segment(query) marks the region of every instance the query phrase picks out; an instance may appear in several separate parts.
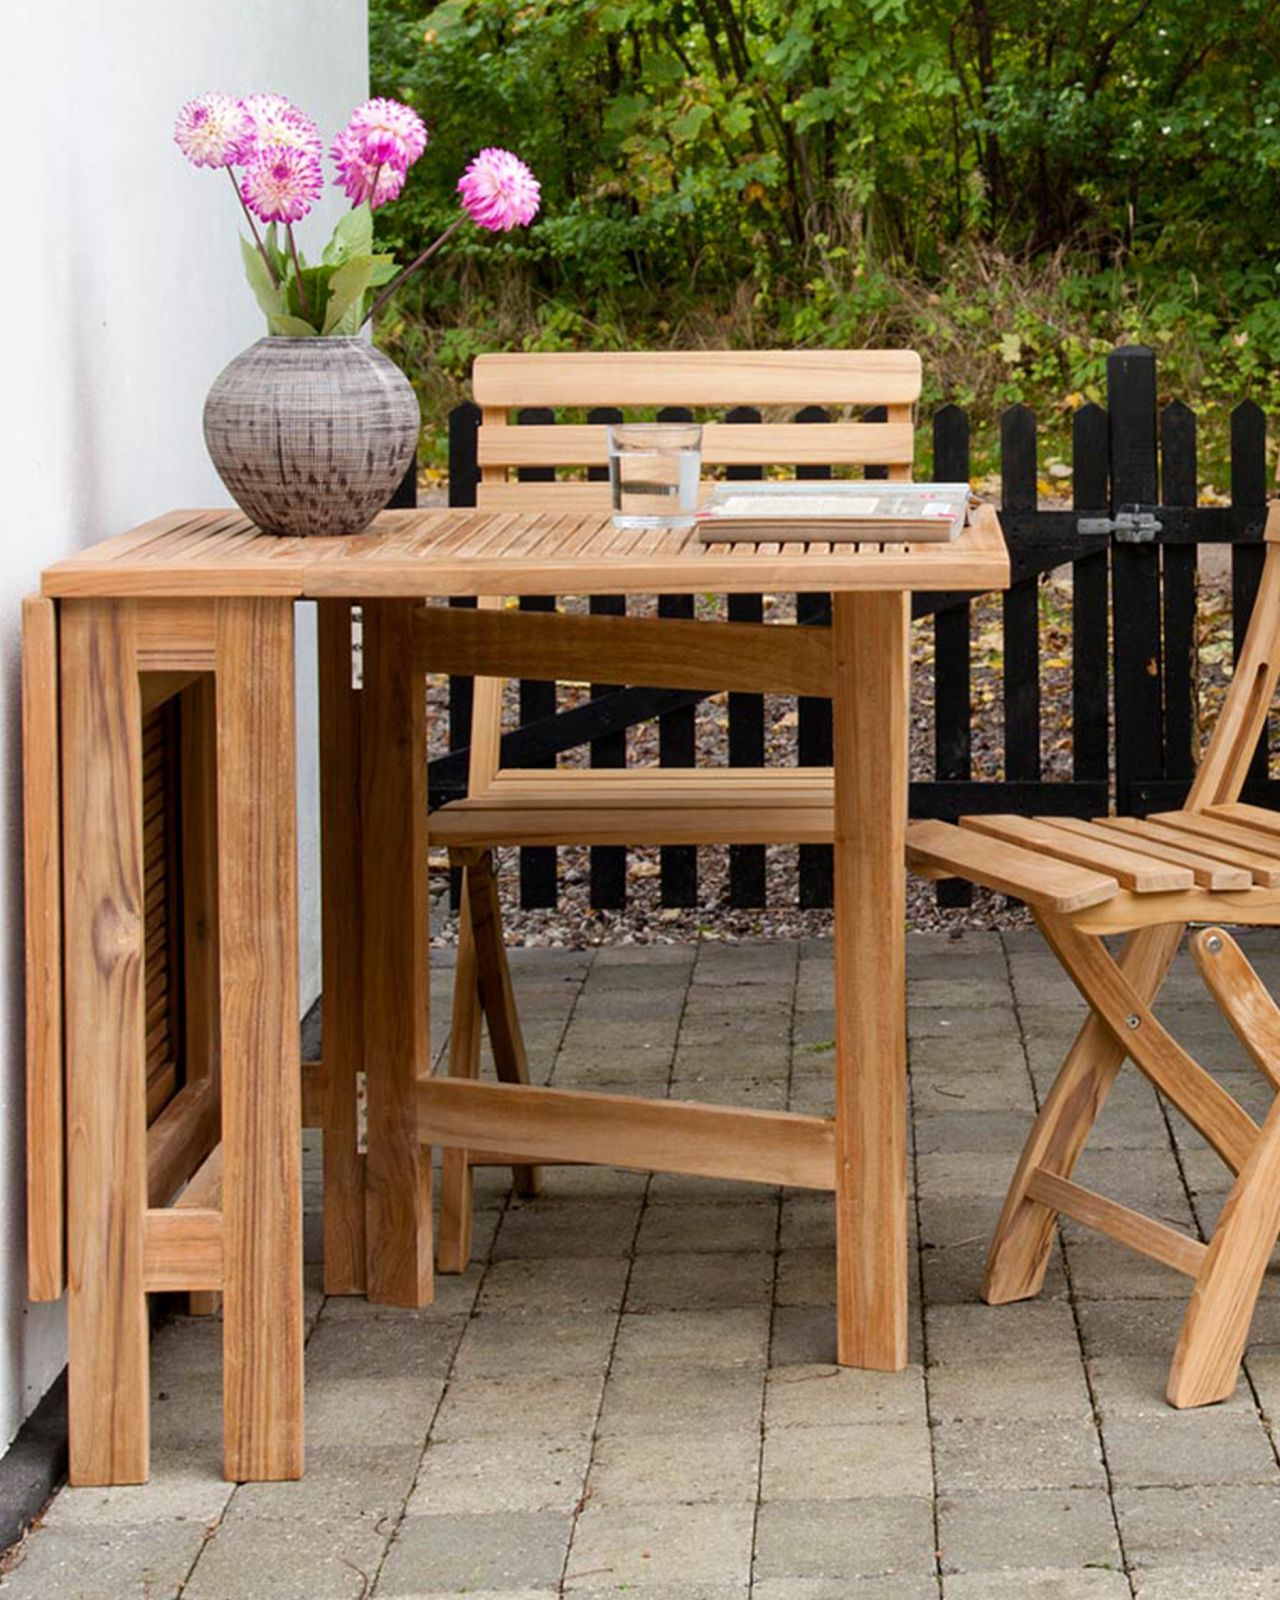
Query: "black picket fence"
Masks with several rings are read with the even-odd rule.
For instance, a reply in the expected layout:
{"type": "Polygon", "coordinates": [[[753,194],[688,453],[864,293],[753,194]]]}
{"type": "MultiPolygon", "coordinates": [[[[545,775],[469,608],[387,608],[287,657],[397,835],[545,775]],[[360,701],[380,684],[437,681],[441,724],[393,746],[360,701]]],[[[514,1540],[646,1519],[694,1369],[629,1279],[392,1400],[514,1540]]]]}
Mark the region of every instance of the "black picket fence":
{"type": "MultiPolygon", "coordinates": [[[[1230,505],[1197,505],[1197,419],[1181,401],[1158,408],[1155,353],[1135,345],[1112,351],[1107,364],[1107,407],[1085,404],[1073,413],[1071,508],[1039,506],[1036,423],[1026,407],[1013,406],[1001,416],[1002,523],[1012,559],[1012,585],[1002,596],[1003,777],[997,782],[973,777],[973,597],[955,594],[917,594],[913,614],[935,617],[933,774],[910,784],[911,815],[949,819],[974,811],[1083,816],[1115,810],[1132,815],[1180,804],[1194,770],[1197,738],[1197,546],[1229,544],[1234,647],[1243,639],[1261,568],[1267,485],[1264,413],[1247,399],[1231,411],[1230,505]],[[1042,776],[1040,580],[1045,573],[1071,566],[1070,777],[1042,776]]],[[[518,726],[502,736],[504,766],[553,766],[561,753],[587,745],[593,767],[625,766],[628,727],[656,718],[660,764],[686,768],[696,764],[696,708],[707,692],[596,684],[587,703],[559,711],[555,683],[521,681],[518,726]]],[[[432,805],[465,793],[471,704],[469,679],[450,684],[449,753],[430,763],[429,784],[432,805]]],[[[766,758],[765,703],[759,694],[729,694],[726,757],[732,766],[759,767],[766,758]]],[[[970,477],[970,424],[965,412],[949,404],[933,415],[930,474],[936,482],[970,477]]],[[[475,504],[477,407],[467,404],[450,415],[450,505],[475,504]]],[[[664,908],[698,904],[698,847],[668,845],[660,853],[660,898],[664,908]]],[[[793,754],[798,766],[831,764],[830,702],[800,699],[793,754]]],[[[764,847],[732,846],[729,861],[729,904],[749,909],[766,903],[764,847]]],[[[594,908],[622,908],[627,898],[626,850],[599,846],[591,851],[590,900],[594,908]]],[[[521,850],[520,895],[524,907],[554,907],[558,894],[556,849],[537,847],[521,850]]],[[[830,847],[800,846],[798,904],[816,909],[831,904],[830,847]]],[[[1280,784],[1268,777],[1268,734],[1255,755],[1247,795],[1260,803],[1280,804],[1280,784]]],[[[829,595],[797,595],[795,620],[802,625],[829,625],[829,595]]],[[[730,620],[761,620],[763,595],[728,596],[730,620]]],[[[693,596],[659,596],[659,616],[692,617],[693,596]]],[[[591,596],[593,614],[623,614],[627,596],[591,596]]],[[[968,893],[962,884],[942,884],[939,896],[954,903],[968,893]]],[[[532,407],[517,420],[545,425],[555,414],[532,407]]],[[[525,597],[523,609],[554,610],[551,597],[525,597]]],[[[822,424],[829,414],[809,406],[794,420],[822,424]]],[[[759,421],[756,411],[738,407],[726,420],[759,421]]],[[[797,468],[799,477],[830,477],[829,468],[797,468]]],[[[619,412],[598,409],[588,420],[617,421],[619,412]]],[[[529,480],[551,476],[551,469],[521,469],[529,480]]],[[[730,475],[757,476],[760,469],[741,468],[730,475]]]]}

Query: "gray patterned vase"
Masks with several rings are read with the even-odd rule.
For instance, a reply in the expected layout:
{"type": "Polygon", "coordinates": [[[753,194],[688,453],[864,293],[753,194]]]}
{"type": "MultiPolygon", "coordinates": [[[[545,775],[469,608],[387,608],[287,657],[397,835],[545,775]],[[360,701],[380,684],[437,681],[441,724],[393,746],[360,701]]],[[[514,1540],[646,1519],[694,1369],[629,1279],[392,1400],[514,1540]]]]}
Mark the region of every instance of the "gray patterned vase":
{"type": "Polygon", "coordinates": [[[265,532],[282,535],[346,535],[360,532],[385,505],[407,469],[418,438],[420,419],[418,401],[406,377],[387,356],[359,337],[294,338],[265,336],[234,359],[215,380],[206,399],[203,422],[206,445],[222,481],[241,509],[265,532]]]}

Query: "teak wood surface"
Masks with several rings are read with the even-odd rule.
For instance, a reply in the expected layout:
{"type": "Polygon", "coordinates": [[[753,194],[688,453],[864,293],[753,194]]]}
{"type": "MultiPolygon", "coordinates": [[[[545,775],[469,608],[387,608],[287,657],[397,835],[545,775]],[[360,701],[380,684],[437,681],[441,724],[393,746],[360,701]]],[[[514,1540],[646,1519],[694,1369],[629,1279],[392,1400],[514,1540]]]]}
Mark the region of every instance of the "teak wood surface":
{"type": "MultiPolygon", "coordinates": [[[[431,1162],[419,1129],[441,1119],[440,1142],[498,1156],[531,1185],[543,1154],[697,1163],[756,1175],[834,1188],[839,1216],[841,1360],[892,1370],[904,1363],[907,1289],[902,864],[906,800],[906,596],[911,589],[989,590],[1008,583],[1008,560],[996,517],[983,512],[953,545],[832,548],[821,541],[718,550],[683,535],[617,535],[599,508],[546,512],[491,510],[387,513],[355,540],[280,540],[257,534],[237,512],[175,512],[48,569],[41,610],[33,612],[32,713],[47,731],[52,711],[37,674],[55,636],[59,655],[63,941],[73,1477],[80,1483],[135,1482],[147,1476],[147,1291],[163,1286],[224,1295],[227,1476],[292,1477],[302,1472],[301,1205],[297,1134],[305,1101],[326,1125],[326,1279],[331,1290],[421,1305],[432,1296],[431,1162]],[[776,1123],[728,1108],[645,1113],[628,1144],[624,1114],[585,1100],[555,1133],[556,1106],[524,1083],[509,985],[491,975],[483,1009],[504,1048],[507,1083],[436,1088],[428,1082],[424,665],[434,658],[432,597],[645,590],[836,592],[833,630],[727,629],[718,654],[715,624],[675,624],[679,634],[619,627],[618,655],[638,671],[666,650],[727,681],[820,691],[826,670],[835,707],[836,764],[813,801],[837,853],[838,1117],[776,1123]],[[214,742],[197,742],[193,767],[211,777],[217,809],[193,812],[190,857],[206,864],[196,902],[219,929],[214,951],[190,928],[198,997],[189,1021],[206,1074],[185,1087],[147,1135],[143,1083],[141,710],[168,692],[199,696],[214,742]],[[292,601],[321,599],[325,1061],[299,1070],[294,861],[292,601]],[[220,1180],[196,1182],[195,1200],[170,1208],[175,1190],[196,1178],[215,1138],[221,1077],[220,1180]],[[363,685],[348,678],[352,602],[364,605],[363,685]],[[368,1093],[367,1149],[359,1148],[355,1102],[363,1073],[368,1093]]],[[[574,676],[578,636],[591,671],[609,658],[604,634],[568,628],[558,670],[555,639],[541,618],[511,642],[554,676],[574,676]]],[[[491,611],[494,622],[442,623],[438,649],[472,654],[480,670],[499,670],[510,613],[491,611]]],[[[57,1092],[50,1017],[37,1013],[36,1079],[40,1092],[57,1092]]],[[[42,1261],[57,1283],[57,1217],[51,1212],[42,1261]]],[[[497,716],[483,678],[477,684],[477,719],[497,716]]],[[[489,889],[468,911],[490,927],[489,889]]],[[[757,803],[724,790],[725,814],[757,803]]],[[[58,891],[47,871],[35,885],[38,898],[58,891]]],[[[31,781],[53,782],[47,757],[31,781]]]]}
{"type": "MultiPolygon", "coordinates": [[[[744,545],[703,544],[689,531],[616,532],[598,485],[581,485],[595,497],[595,507],[547,511],[435,509],[382,512],[365,534],[339,539],[283,539],[259,533],[238,511],[173,512],[46,569],[41,589],[48,598],[81,597],[199,599],[235,595],[346,599],[533,594],[866,591],[934,589],[982,591],[1008,586],[1009,559],[994,511],[981,506],[955,541],[896,545],[830,544],[820,540],[744,545]]],[[[207,670],[208,648],[197,618],[174,613],[163,662],[158,638],[146,668],[207,670]]],[[[512,485],[528,501],[533,485],[512,485]]],[[[573,485],[545,485],[556,493],[573,485]]]]}
{"type": "Polygon", "coordinates": [[[1273,1090],[1280,1089],[1280,1007],[1220,923],[1280,926],[1280,815],[1239,800],[1280,676],[1280,506],[1273,504],[1266,526],[1266,553],[1254,608],[1223,709],[1183,809],[1140,818],[1067,819],[984,816],[915,824],[907,832],[910,864],[932,877],[959,875],[1020,896],[1031,905],[1047,942],[1091,1009],[1028,1136],[991,1244],[983,1293],[992,1304],[1032,1297],[1042,1285],[1058,1216],[1072,1217],[1195,1280],[1170,1369],[1166,1398],[1179,1408],[1225,1400],[1234,1389],[1263,1275],[1280,1231],[1280,1097],[1259,1127],[1219,1081],[1196,1062],[1156,1017],[1152,1007],[1188,924],[1210,924],[1191,936],[1190,948],[1210,995],[1273,1090]],[[1200,1133],[1236,1177],[1208,1244],[1072,1182],[1072,1171],[1126,1056],[1200,1133]],[[1126,936],[1117,958],[1103,940],[1114,933],[1126,936]]]}

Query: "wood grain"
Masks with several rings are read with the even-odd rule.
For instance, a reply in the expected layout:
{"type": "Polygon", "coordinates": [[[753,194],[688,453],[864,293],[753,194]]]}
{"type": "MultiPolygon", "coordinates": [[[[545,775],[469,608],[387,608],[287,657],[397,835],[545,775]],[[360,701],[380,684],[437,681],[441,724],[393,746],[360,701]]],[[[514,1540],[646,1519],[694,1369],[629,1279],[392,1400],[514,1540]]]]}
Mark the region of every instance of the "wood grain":
{"type": "Polygon", "coordinates": [[[909,706],[908,602],[904,594],[833,596],[834,685],[835,1085],[838,1360],[843,1364],[898,1371],[907,1361],[907,1119],[904,920],[909,706]]]}
{"type": "Polygon", "coordinates": [[[1280,1092],[1280,1009],[1234,939],[1223,928],[1212,927],[1196,931],[1189,941],[1189,948],[1206,985],[1239,1041],[1274,1088],[1280,1092]]]}
{"type": "Polygon", "coordinates": [[[834,1142],[831,1120],[794,1114],[468,1080],[461,1078],[434,1078],[420,1085],[417,1095],[423,1140],[433,1144],[482,1147],[497,1142],[505,1152],[533,1162],[584,1161],[639,1170],[654,1170],[820,1189],[833,1188],[834,1142]]]}
{"type": "Polygon", "coordinates": [[[292,1479],[303,1473],[303,1386],[301,1139],[296,857],[293,608],[289,602],[259,599],[216,602],[217,674],[217,776],[222,1064],[224,1301],[223,1339],[224,1472],[233,1481],[292,1479]]]}
{"type": "Polygon", "coordinates": [[[1094,838],[1058,827],[1049,819],[1004,815],[974,815],[961,818],[962,827],[1033,852],[1047,860],[1060,860],[1108,875],[1125,888],[1144,894],[1192,889],[1195,880],[1190,868],[1157,860],[1126,849],[1120,839],[1110,843],[1105,837],[1094,838]]]}
{"type": "Polygon", "coordinates": [[[82,1485],[142,1483],[149,1474],[148,1326],[144,1282],[143,1242],[147,1171],[144,1071],[144,965],[141,712],[131,607],[91,601],[63,606],[60,621],[63,798],[68,1195],[68,1413],[71,1483],[82,1485]]]}
{"type": "Polygon", "coordinates": [[[477,405],[498,408],[564,404],[568,394],[578,406],[715,406],[745,403],[788,405],[867,405],[918,400],[923,367],[917,353],[905,350],[707,351],[522,354],[482,354],[473,364],[473,392],[477,405]]]}
{"type": "MultiPolygon", "coordinates": [[[[832,423],[820,429],[801,423],[750,424],[708,423],[703,426],[701,460],[708,466],[753,464],[826,465],[911,463],[915,433],[910,423],[832,423]]],[[[601,466],[608,462],[608,432],[605,426],[563,424],[495,429],[481,425],[478,440],[478,458],[482,467],[553,466],[601,466]]]]}
{"type": "MultiPolygon", "coordinates": [[[[1021,1152],[989,1249],[982,1290],[983,1299],[994,1305],[1031,1297],[1041,1289],[1056,1229],[1057,1210],[1030,1194],[1036,1173],[1047,1172],[1068,1180],[1125,1058],[1125,1046],[1097,1015],[1091,1012],[1079,1030],[1021,1152]]],[[[1181,925],[1155,927],[1129,937],[1118,958],[1118,966],[1134,993],[1150,1004],[1158,993],[1182,938],[1181,925]]]]}
{"type": "Polygon", "coordinates": [[[463,675],[546,678],[587,682],[600,681],[682,688],[694,684],[720,689],[830,696],[833,660],[829,630],[746,623],[722,623],[423,606],[417,614],[417,669],[463,675]]]}
{"type": "Polygon", "coordinates": [[[1114,877],[1002,841],[998,842],[981,832],[930,819],[910,824],[906,832],[907,860],[913,870],[932,876],[959,876],[1058,912],[1073,912],[1111,900],[1120,888],[1114,877]]]}
{"type": "Polygon", "coordinates": [[[1207,1140],[1234,1172],[1242,1168],[1257,1138],[1257,1126],[1216,1079],[1199,1066],[1161,1024],[1142,995],[1100,940],[1083,935],[1065,920],[1038,913],[1037,919],[1045,938],[1097,1017],[1109,1028],[1119,1046],[1207,1140]]]}
{"type": "Polygon", "coordinates": [[[1186,1275],[1196,1276],[1203,1263],[1207,1249],[1201,1242],[1129,1208],[1043,1169],[1039,1169],[1032,1174],[1028,1189],[1029,1197],[1087,1226],[1100,1230],[1121,1243],[1186,1275]]]}
{"type": "Polygon", "coordinates": [[[368,1062],[367,1209],[367,1287],[371,1300],[406,1306],[423,1306],[432,1299],[431,1159],[420,1145],[414,1107],[415,1091],[430,1071],[429,1024],[425,685],[414,669],[414,605],[408,600],[367,603],[363,623],[362,749],[364,1037],[368,1062]]]}
{"type": "Polygon", "coordinates": [[[148,1202],[153,1208],[165,1205],[205,1162],[220,1139],[220,1109],[217,1084],[204,1077],[181,1087],[147,1129],[148,1202]]]}
{"type": "Polygon", "coordinates": [[[144,1221],[144,1277],[146,1288],[153,1292],[196,1291],[216,1291],[222,1289],[224,1278],[223,1221],[220,1210],[175,1207],[147,1211],[144,1221]]]}
{"type": "Polygon", "coordinates": [[[1169,1403],[1177,1408],[1215,1403],[1227,1399],[1234,1390],[1255,1304],[1280,1228],[1280,1098],[1271,1107],[1260,1134],[1223,1207],[1189,1302],[1171,1366],[1166,1393],[1169,1403]]]}
{"type": "MultiPolygon", "coordinates": [[[[344,539],[283,540],[258,533],[243,519],[218,549],[202,556],[187,551],[180,526],[157,537],[142,560],[127,534],[44,570],[41,591],[51,597],[106,595],[184,600],[241,594],[343,599],[481,595],[646,592],[670,593],[916,589],[987,590],[1008,585],[1010,565],[995,511],[981,506],[956,540],[911,546],[708,546],[684,532],[647,536],[635,547],[619,552],[608,508],[597,500],[567,544],[562,510],[530,510],[537,485],[517,485],[517,510],[426,509],[383,512],[365,534],[344,539]]],[[[160,624],[154,630],[156,670],[208,664],[195,644],[168,647],[160,624]]],[[[570,495],[574,485],[549,486],[570,495]]],[[[580,486],[594,496],[599,486],[580,486]]]]}

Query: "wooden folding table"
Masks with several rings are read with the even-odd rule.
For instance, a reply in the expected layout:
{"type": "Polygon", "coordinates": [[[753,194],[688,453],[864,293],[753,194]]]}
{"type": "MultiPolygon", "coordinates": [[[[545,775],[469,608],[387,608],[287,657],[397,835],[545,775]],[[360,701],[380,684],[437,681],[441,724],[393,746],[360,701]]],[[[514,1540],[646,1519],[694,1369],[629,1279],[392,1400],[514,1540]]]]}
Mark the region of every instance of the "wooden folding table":
{"type": "Polygon", "coordinates": [[[432,1298],[430,1154],[420,1143],[419,1085],[429,1075],[425,668],[436,597],[531,594],[832,592],[830,663],[834,727],[836,1115],[796,1121],[793,1135],[836,1196],[839,1354],[843,1363],[895,1370],[907,1360],[907,1290],[904,865],[907,794],[909,592],[986,591],[1008,585],[1008,558],[994,513],[983,511],[955,542],[913,546],[705,545],[685,533],[618,534],[602,512],[478,512],[455,509],[383,513],[368,534],[340,540],[273,539],[231,511],[176,511],[50,568],[26,614],[29,1063],[33,1289],[56,1297],[69,1290],[71,1473],[76,1483],[140,1482],[148,1472],[146,1293],[163,1288],[223,1293],[225,1470],[233,1479],[295,1477],[302,1471],[302,1278],[299,1125],[325,1128],[325,1287],[403,1306],[432,1298]],[[201,696],[194,760],[209,782],[197,852],[209,869],[199,890],[209,951],[187,971],[206,1010],[221,1082],[220,1118],[196,1083],[181,1115],[168,1116],[162,1150],[147,1129],[142,1064],[146,1036],[141,707],[169,693],[201,696]],[[304,598],[319,602],[324,882],[324,1061],[300,1066],[297,1023],[293,611],[304,598]],[[362,612],[362,678],[352,681],[352,606],[362,612]],[[367,1077],[367,1125],[361,1138],[357,1105],[362,1073],[367,1077]]]}

